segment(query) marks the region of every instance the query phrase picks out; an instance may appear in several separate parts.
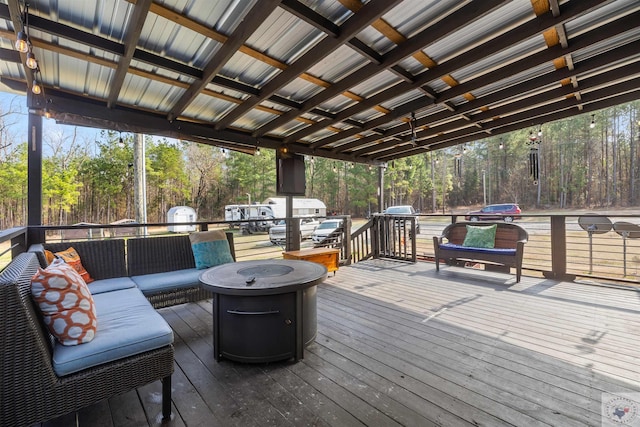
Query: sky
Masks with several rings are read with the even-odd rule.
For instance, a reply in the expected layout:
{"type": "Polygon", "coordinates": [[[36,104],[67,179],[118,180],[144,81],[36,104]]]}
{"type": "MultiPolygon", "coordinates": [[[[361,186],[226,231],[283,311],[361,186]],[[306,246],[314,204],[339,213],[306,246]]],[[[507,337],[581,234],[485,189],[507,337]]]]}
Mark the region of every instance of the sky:
{"type": "MultiPolygon", "coordinates": [[[[18,110],[18,114],[5,118],[5,123],[9,125],[9,133],[18,141],[23,142],[27,140],[28,130],[28,114],[26,102],[26,96],[0,91],[0,111],[6,111],[13,107],[18,110]]],[[[49,119],[43,118],[43,135],[59,134],[72,135],[74,130],[74,126],[57,124],[54,119],[49,119]]],[[[87,138],[98,139],[101,129],[78,127],[80,135],[87,138]]]]}
{"type": "MultiPolygon", "coordinates": [[[[8,133],[13,137],[15,141],[24,142],[28,140],[28,114],[26,102],[26,96],[2,91],[0,85],[0,112],[6,111],[13,107],[18,110],[18,113],[5,118],[5,124],[9,125],[8,133]]],[[[59,124],[53,119],[47,119],[43,117],[43,139],[45,142],[43,145],[43,155],[47,155],[47,146],[46,141],[48,137],[53,137],[57,140],[63,140],[73,135],[76,128],[79,137],[92,141],[100,140],[101,129],[59,124]]],[[[154,137],[154,139],[164,139],[177,142],[177,139],[154,137]]]]}

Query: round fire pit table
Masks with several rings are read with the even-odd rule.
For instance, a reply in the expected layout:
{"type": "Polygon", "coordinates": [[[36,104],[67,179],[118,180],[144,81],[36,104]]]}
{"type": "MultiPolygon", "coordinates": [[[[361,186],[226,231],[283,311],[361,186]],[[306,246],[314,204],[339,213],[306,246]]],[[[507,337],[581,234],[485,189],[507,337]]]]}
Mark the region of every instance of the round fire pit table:
{"type": "Polygon", "coordinates": [[[293,358],[297,361],[302,358],[304,348],[316,339],[317,327],[317,316],[316,299],[317,285],[327,278],[327,270],[323,265],[307,261],[291,260],[253,260],[225,264],[208,269],[199,276],[202,286],[213,293],[213,327],[214,357],[217,362],[223,357],[235,361],[257,363],[269,362],[293,358]]]}

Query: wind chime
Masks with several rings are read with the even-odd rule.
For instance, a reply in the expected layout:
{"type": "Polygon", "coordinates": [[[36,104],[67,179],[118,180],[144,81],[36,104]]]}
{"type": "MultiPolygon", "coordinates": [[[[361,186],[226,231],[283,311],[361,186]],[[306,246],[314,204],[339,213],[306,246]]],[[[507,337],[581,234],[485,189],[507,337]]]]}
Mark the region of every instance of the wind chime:
{"type": "Polygon", "coordinates": [[[459,181],[462,177],[462,155],[463,154],[459,153],[454,155],[454,174],[457,178],[459,181]]]}
{"type": "Polygon", "coordinates": [[[415,112],[411,112],[411,119],[410,117],[409,123],[411,134],[411,143],[413,147],[417,146],[417,137],[416,133],[417,123],[415,112]]]}
{"type": "MultiPolygon", "coordinates": [[[[539,161],[539,144],[538,137],[531,130],[528,143],[526,144],[531,145],[529,153],[529,170],[530,176],[534,185],[538,185],[540,168],[539,161]]],[[[537,134],[540,135],[541,131],[537,134]]]]}

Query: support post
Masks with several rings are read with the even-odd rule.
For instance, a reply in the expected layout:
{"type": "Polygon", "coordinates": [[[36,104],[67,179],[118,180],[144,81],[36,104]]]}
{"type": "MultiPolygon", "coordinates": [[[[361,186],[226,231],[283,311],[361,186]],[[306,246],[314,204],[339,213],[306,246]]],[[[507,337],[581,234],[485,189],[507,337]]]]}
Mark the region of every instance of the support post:
{"type": "Polygon", "coordinates": [[[384,198],[383,190],[384,186],[384,171],[385,167],[384,166],[380,166],[379,168],[378,166],[378,212],[381,213],[384,209],[384,202],[383,204],[384,198]]]}
{"type": "Polygon", "coordinates": [[[551,233],[551,248],[552,268],[552,272],[543,272],[546,278],[558,280],[575,280],[575,275],[567,275],[566,270],[566,218],[562,215],[555,215],[550,217],[551,233]]]}
{"type": "Polygon", "coordinates": [[[293,218],[293,196],[289,195],[286,198],[286,221],[285,219],[286,227],[286,246],[285,244],[286,251],[291,251],[300,250],[300,224],[299,220],[293,218]]]}
{"type": "Polygon", "coordinates": [[[33,227],[42,225],[42,121],[42,117],[30,111],[28,115],[28,150],[27,213],[27,224],[29,227],[27,233],[27,246],[36,243],[40,243],[44,242],[44,231],[33,227]]]}
{"type": "MultiPolygon", "coordinates": [[[[134,144],[134,163],[133,167],[134,177],[134,194],[135,218],[138,223],[147,224],[146,196],[146,183],[145,150],[144,134],[137,134],[134,144]]],[[[147,228],[146,227],[139,227],[135,230],[137,234],[147,235],[147,228]]]]}

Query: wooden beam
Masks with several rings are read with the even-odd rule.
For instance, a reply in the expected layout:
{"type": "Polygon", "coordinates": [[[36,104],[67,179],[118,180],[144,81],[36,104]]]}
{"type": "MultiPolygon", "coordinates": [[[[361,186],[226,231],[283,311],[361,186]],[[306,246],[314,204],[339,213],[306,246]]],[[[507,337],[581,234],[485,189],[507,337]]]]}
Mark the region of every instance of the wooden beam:
{"type": "MultiPolygon", "coordinates": [[[[580,105],[576,99],[566,99],[539,109],[529,111],[504,119],[500,119],[491,123],[493,135],[508,133],[529,126],[532,122],[536,123],[549,122],[573,116],[579,113],[587,113],[638,99],[640,95],[640,88],[624,93],[617,92],[616,88],[607,87],[584,95],[583,96],[584,103],[580,105]],[[579,111],[579,105],[584,107],[579,111]]],[[[409,147],[403,152],[389,151],[385,154],[379,153],[374,156],[362,156],[372,161],[385,161],[396,158],[409,156],[425,152],[427,145],[431,149],[439,149],[457,145],[470,141],[481,139],[484,132],[478,132],[459,131],[432,138],[428,144],[417,147],[409,147]]],[[[360,158],[362,153],[351,153],[356,157],[360,158]]],[[[626,86],[622,82],[621,87],[626,86]]]]}
{"type": "MultiPolygon", "coordinates": [[[[555,18],[548,13],[532,21],[527,22],[468,51],[463,54],[418,75],[412,83],[403,82],[387,89],[376,95],[379,99],[389,99],[394,97],[399,93],[404,93],[424,85],[430,81],[481,60],[487,56],[501,51],[519,41],[528,39],[547,29],[563,23],[570,19],[587,12],[601,2],[597,0],[583,0],[579,2],[573,2],[563,5],[561,17],[555,18]]],[[[482,77],[445,91],[445,93],[456,95],[441,100],[441,102],[474,90],[483,85],[504,78],[499,73],[509,76],[517,73],[518,71],[511,72],[511,66],[499,69],[482,77]]],[[[420,111],[433,103],[429,100],[423,99],[424,104],[412,101],[407,109],[403,108],[399,116],[404,115],[412,111],[420,111]]],[[[343,137],[349,137],[349,129],[344,136],[330,136],[314,142],[313,146],[317,148],[325,145],[329,145],[343,137]]],[[[347,108],[349,115],[357,114],[371,107],[369,102],[347,108]]],[[[295,137],[299,139],[319,129],[310,127],[296,133],[295,137]]],[[[601,33],[599,39],[604,39],[609,36],[601,33]]],[[[518,61],[525,69],[529,68],[522,61],[518,61]]],[[[556,58],[550,58],[544,57],[545,62],[556,58]]],[[[469,5],[475,5],[479,2],[473,2],[469,5]]],[[[274,120],[279,122],[284,118],[274,120]]],[[[486,2],[481,2],[484,6],[486,2]]]]}
{"type": "MultiPolygon", "coordinates": [[[[474,90],[506,78],[546,62],[552,61],[556,58],[573,52],[635,28],[640,17],[640,12],[635,12],[619,20],[604,25],[596,32],[591,32],[575,37],[569,47],[565,49],[558,45],[551,48],[534,54],[521,60],[483,75],[479,78],[470,80],[464,83],[446,90],[440,93],[437,102],[441,103],[463,95],[474,90]]],[[[397,113],[393,112],[391,117],[378,118],[364,124],[360,131],[376,127],[390,121],[395,117],[399,117],[414,111],[418,112],[433,104],[433,99],[425,97],[410,102],[396,108],[397,113]]],[[[333,135],[314,142],[313,147],[317,148],[331,144],[341,139],[346,138],[354,134],[353,130],[349,129],[344,131],[340,134],[333,135]]],[[[401,93],[405,91],[403,87],[404,83],[401,83],[376,95],[382,97],[387,93],[401,93]]],[[[356,114],[361,110],[356,106],[349,109],[351,115],[356,114]]],[[[457,59],[453,59],[439,66],[434,70],[439,70],[457,59]]],[[[585,0],[576,4],[582,5],[591,0],[585,0]]],[[[549,22],[550,26],[556,26],[557,22],[549,22]]],[[[512,30],[519,35],[519,27],[512,30]]],[[[431,75],[431,69],[423,74],[431,75]]],[[[415,81],[422,81],[422,76],[415,81]]],[[[560,15],[564,18],[567,14],[560,15]]],[[[464,57],[470,54],[466,52],[464,57]]]]}
{"type": "MultiPolygon", "coordinates": [[[[640,53],[640,46],[634,46],[636,50],[631,50],[627,47],[621,46],[596,57],[590,58],[577,64],[575,68],[566,68],[537,77],[533,79],[489,94],[458,106],[458,113],[465,113],[480,110],[485,106],[497,103],[502,103],[506,100],[516,98],[529,91],[531,87],[544,87],[565,79],[574,79],[576,75],[589,73],[603,68],[612,63],[616,63],[629,57],[640,53]]],[[[431,124],[433,129],[437,128],[435,124],[441,121],[449,121],[450,113],[444,111],[418,119],[417,125],[431,124]]],[[[339,146],[339,151],[355,148],[359,144],[365,144],[379,139],[379,137],[367,137],[357,143],[349,143],[339,146]]],[[[403,126],[388,127],[382,135],[386,137],[403,132],[403,126]]],[[[367,129],[376,124],[369,122],[363,126],[367,129]]],[[[628,70],[622,69],[620,73],[628,74],[628,70]]],[[[383,121],[383,117],[371,122],[383,121]]],[[[342,135],[353,132],[350,131],[343,131],[342,135]]],[[[605,70],[604,75],[611,77],[605,70]]]]}
{"type": "MultiPolygon", "coordinates": [[[[298,114],[302,114],[315,106],[332,98],[353,86],[393,66],[422,48],[443,38],[457,30],[463,25],[473,20],[474,16],[486,14],[504,2],[504,0],[488,0],[481,2],[472,2],[452,14],[448,20],[440,22],[435,26],[427,28],[399,45],[394,49],[384,55],[384,61],[380,64],[369,64],[355,71],[334,84],[330,87],[307,100],[299,111],[291,111],[263,126],[253,133],[257,136],[263,135],[276,128],[294,119],[298,114]]],[[[305,129],[295,136],[291,136],[289,140],[294,140],[310,134],[322,128],[315,127],[311,129],[305,129]]],[[[363,111],[383,102],[378,100],[376,104],[368,102],[359,107],[355,106],[350,108],[363,111]]],[[[389,94],[385,100],[396,96],[398,92],[388,90],[384,92],[389,94]]],[[[420,86],[411,83],[405,82],[406,87],[413,89],[420,86]]]]}
{"type": "Polygon", "coordinates": [[[281,0],[263,0],[253,5],[255,6],[245,15],[241,23],[237,26],[235,31],[209,61],[205,66],[202,73],[202,78],[195,81],[187,90],[175,104],[168,115],[168,120],[173,120],[180,115],[189,104],[205,89],[208,84],[227,62],[264,21],[264,16],[269,13],[278,6],[281,0]]]}
{"type": "Polygon", "coordinates": [[[125,30],[124,45],[124,53],[120,58],[117,68],[109,84],[110,88],[109,94],[107,100],[107,104],[108,108],[112,108],[116,102],[123,84],[138,43],[152,0],[137,0],[133,12],[125,30]]]}
{"type": "Polygon", "coordinates": [[[313,10],[305,6],[297,0],[282,0],[281,7],[285,10],[318,29],[331,37],[337,37],[340,32],[340,27],[313,10]]]}
{"type": "Polygon", "coordinates": [[[230,112],[214,126],[218,129],[222,129],[228,126],[238,118],[282,87],[290,82],[315,64],[323,59],[339,46],[353,37],[402,0],[371,0],[362,7],[361,11],[346,21],[340,28],[340,33],[338,37],[334,38],[327,37],[320,41],[286,69],[261,88],[260,96],[251,96],[240,105],[230,112]]]}

